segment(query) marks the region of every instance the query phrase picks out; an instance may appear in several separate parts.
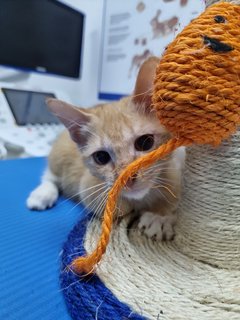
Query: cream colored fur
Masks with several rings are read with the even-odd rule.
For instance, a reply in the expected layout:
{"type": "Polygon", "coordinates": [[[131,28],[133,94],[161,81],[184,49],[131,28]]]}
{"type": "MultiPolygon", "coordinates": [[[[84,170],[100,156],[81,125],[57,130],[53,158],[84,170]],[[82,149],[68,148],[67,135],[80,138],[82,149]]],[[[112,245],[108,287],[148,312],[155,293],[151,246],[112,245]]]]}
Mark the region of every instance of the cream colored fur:
{"type": "MultiPolygon", "coordinates": [[[[68,128],[56,141],[49,156],[49,166],[40,187],[32,192],[27,201],[28,208],[42,210],[53,205],[57,198],[56,193],[56,187],[68,197],[74,197],[97,215],[101,217],[106,200],[107,192],[123,168],[146,152],[136,151],[135,142],[138,137],[151,133],[154,137],[154,144],[151,149],[158,148],[169,136],[164,127],[160,125],[159,121],[152,110],[147,108],[142,100],[137,101],[136,96],[128,97],[117,102],[99,105],[93,108],[85,110],[75,108],[65,103],[54,100],[49,102],[50,107],[63,121],[68,128]],[[105,150],[111,155],[111,161],[105,165],[97,165],[92,155],[98,150],[105,150]],[[52,199],[42,200],[45,188],[53,194],[52,199]],[[69,119],[66,118],[69,112],[69,119]]],[[[175,211],[181,194],[181,176],[184,159],[184,149],[179,149],[170,156],[164,159],[145,171],[139,172],[133,184],[124,188],[120,197],[116,217],[135,212],[140,217],[138,226],[146,236],[170,240],[173,236],[173,226],[176,220],[175,211]]]]}

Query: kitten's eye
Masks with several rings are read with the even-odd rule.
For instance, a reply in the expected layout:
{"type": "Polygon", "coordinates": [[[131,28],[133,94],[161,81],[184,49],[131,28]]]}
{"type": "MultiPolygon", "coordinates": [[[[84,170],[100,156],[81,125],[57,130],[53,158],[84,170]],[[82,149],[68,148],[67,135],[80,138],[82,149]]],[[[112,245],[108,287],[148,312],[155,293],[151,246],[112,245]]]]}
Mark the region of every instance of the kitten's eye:
{"type": "Polygon", "coordinates": [[[139,151],[146,151],[150,150],[153,146],[154,142],[154,136],[151,134],[146,134],[139,137],[135,140],[135,144],[134,145],[136,150],[139,151]]]}
{"type": "Polygon", "coordinates": [[[94,153],[92,154],[94,155],[92,155],[95,162],[100,165],[106,165],[109,161],[110,163],[111,158],[108,152],[104,151],[98,151],[94,153]]]}

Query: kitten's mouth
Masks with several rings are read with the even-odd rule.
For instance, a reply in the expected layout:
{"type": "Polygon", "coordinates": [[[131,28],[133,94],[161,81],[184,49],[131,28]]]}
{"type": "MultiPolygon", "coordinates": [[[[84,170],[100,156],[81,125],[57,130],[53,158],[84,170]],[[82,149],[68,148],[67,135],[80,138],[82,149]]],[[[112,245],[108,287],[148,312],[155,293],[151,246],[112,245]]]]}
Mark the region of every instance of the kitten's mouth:
{"type": "Polygon", "coordinates": [[[134,184],[130,186],[126,185],[123,189],[122,192],[122,196],[126,198],[132,200],[130,199],[138,200],[142,199],[145,195],[146,196],[149,191],[150,187],[150,186],[145,185],[141,184],[134,184]]]}
{"type": "Polygon", "coordinates": [[[133,190],[131,191],[123,192],[123,196],[126,198],[132,200],[130,199],[138,200],[142,199],[148,192],[148,190],[144,189],[140,190],[133,190]]]}

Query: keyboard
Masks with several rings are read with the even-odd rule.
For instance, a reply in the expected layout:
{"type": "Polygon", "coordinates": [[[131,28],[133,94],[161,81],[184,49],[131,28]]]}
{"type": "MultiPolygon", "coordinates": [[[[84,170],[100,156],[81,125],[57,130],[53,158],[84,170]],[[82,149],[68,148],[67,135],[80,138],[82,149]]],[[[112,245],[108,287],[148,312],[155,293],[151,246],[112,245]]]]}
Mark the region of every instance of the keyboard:
{"type": "Polygon", "coordinates": [[[30,156],[44,156],[48,155],[50,150],[53,143],[57,137],[64,129],[63,125],[59,124],[44,124],[42,125],[29,125],[22,127],[10,127],[0,128],[0,137],[6,149],[15,150],[17,154],[23,152],[30,156]]]}
{"type": "Polygon", "coordinates": [[[40,91],[30,91],[23,88],[19,89],[13,86],[5,87],[0,83],[0,159],[6,157],[6,150],[8,156],[12,157],[24,155],[29,156],[47,156],[51,149],[53,143],[59,134],[63,131],[64,127],[56,118],[52,119],[52,114],[47,109],[45,103],[46,97],[57,97],[57,98],[65,101],[69,101],[68,96],[62,92],[55,91],[48,93],[40,91]],[[37,123],[41,121],[41,125],[37,123]]]}

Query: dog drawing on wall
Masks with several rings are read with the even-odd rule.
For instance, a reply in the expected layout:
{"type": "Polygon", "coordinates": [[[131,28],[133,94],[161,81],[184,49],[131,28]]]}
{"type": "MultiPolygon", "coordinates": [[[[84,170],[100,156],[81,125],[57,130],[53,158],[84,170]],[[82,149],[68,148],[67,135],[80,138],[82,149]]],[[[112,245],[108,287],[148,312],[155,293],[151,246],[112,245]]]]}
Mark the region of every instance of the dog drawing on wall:
{"type": "Polygon", "coordinates": [[[161,14],[162,13],[160,9],[158,10],[157,10],[156,14],[152,19],[150,22],[150,24],[152,28],[153,35],[153,39],[159,38],[159,37],[168,35],[169,34],[175,31],[176,28],[179,22],[179,18],[177,16],[173,16],[172,18],[161,21],[159,21],[159,18],[161,14]]]}

